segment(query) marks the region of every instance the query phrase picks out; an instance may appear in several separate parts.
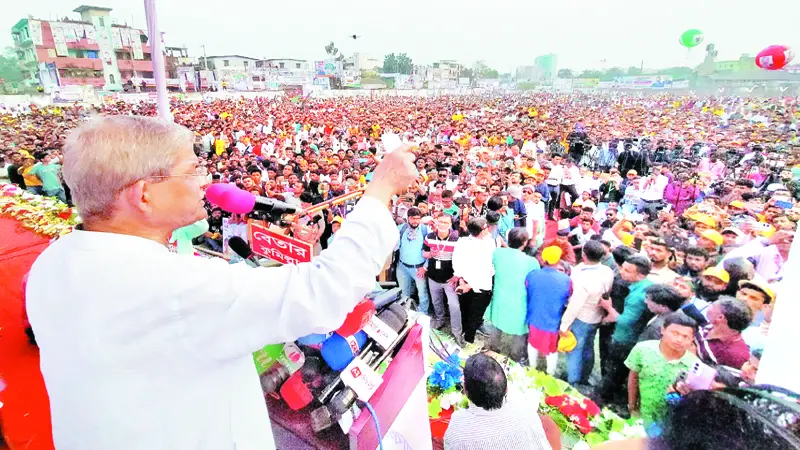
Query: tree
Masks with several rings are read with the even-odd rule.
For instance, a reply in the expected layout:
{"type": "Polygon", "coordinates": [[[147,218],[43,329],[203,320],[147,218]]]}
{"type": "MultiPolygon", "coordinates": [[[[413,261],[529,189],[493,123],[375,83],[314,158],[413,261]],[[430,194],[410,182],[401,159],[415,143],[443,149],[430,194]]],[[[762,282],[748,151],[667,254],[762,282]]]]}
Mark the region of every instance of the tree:
{"type": "Polygon", "coordinates": [[[631,66],[630,66],[627,71],[627,75],[632,76],[642,75],[642,71],[639,67],[631,66]]]}
{"type": "Polygon", "coordinates": [[[468,78],[472,80],[474,76],[473,70],[469,68],[463,67],[462,66],[460,73],[459,72],[459,77],[464,78],[468,78]]]}
{"type": "Polygon", "coordinates": [[[612,67],[606,71],[601,74],[599,78],[603,81],[612,81],[615,79],[626,75],[626,72],[622,68],[616,67],[612,67]]]}
{"type": "Polygon", "coordinates": [[[328,56],[338,61],[342,61],[344,59],[344,55],[340,53],[338,48],[335,45],[333,41],[330,41],[329,44],[324,47],[326,52],[328,56]]]}
{"type": "Polygon", "coordinates": [[[562,78],[569,79],[574,78],[573,72],[569,69],[562,69],[558,71],[557,76],[558,78],[562,78]]]}
{"type": "Polygon", "coordinates": [[[26,78],[21,66],[21,63],[18,57],[12,48],[6,48],[4,54],[0,55],[0,79],[4,80],[0,84],[0,92],[10,92],[19,88],[22,83],[26,78]]]}
{"type": "Polygon", "coordinates": [[[473,74],[476,79],[495,79],[499,77],[498,71],[489,67],[483,60],[480,60],[475,63],[473,70],[473,74]]]}
{"type": "Polygon", "coordinates": [[[585,70],[577,77],[580,78],[600,78],[602,74],[601,73],[600,71],[594,70],[585,70]]]}
{"type": "Polygon", "coordinates": [[[391,54],[385,55],[382,70],[383,73],[394,73],[398,71],[398,60],[394,53],[389,53],[391,54]]]}
{"type": "Polygon", "coordinates": [[[410,75],[413,71],[413,67],[412,58],[408,57],[406,53],[400,53],[397,57],[397,64],[398,68],[397,72],[404,74],[410,75]]]}

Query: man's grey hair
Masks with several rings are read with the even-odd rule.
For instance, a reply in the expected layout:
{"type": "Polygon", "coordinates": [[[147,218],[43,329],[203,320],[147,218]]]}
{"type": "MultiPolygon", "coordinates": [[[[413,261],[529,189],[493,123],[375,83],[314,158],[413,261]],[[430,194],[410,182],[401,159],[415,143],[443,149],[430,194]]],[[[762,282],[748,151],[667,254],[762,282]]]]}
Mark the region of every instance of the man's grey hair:
{"type": "Polygon", "coordinates": [[[151,117],[117,115],[98,117],[72,131],[66,140],[63,151],[64,160],[63,169],[64,180],[71,190],[72,197],[83,220],[108,219],[114,214],[116,202],[121,191],[138,181],[147,177],[168,175],[171,169],[177,162],[179,151],[193,145],[194,136],[190,130],[175,123],[151,117]]]}

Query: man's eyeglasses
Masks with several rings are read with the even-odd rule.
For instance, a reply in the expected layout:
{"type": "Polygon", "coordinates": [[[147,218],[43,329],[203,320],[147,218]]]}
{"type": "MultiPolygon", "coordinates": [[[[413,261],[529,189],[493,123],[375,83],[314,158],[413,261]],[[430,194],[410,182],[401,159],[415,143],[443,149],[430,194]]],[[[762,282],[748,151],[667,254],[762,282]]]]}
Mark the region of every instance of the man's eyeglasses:
{"type": "Polygon", "coordinates": [[[200,166],[195,169],[195,173],[177,175],[157,176],[150,176],[146,178],[166,179],[170,178],[187,177],[195,177],[199,176],[204,177],[208,175],[208,169],[204,166],[200,166]]]}

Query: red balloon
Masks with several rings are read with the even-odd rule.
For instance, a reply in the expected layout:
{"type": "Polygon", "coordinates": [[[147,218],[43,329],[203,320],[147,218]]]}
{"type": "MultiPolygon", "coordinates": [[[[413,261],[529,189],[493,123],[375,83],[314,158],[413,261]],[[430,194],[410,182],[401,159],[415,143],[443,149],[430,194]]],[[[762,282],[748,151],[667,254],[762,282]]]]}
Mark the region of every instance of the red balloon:
{"type": "Polygon", "coordinates": [[[755,58],[755,62],[758,67],[768,70],[780,70],[791,62],[794,56],[794,53],[792,49],[783,45],[772,45],[759,52],[755,58]]]}

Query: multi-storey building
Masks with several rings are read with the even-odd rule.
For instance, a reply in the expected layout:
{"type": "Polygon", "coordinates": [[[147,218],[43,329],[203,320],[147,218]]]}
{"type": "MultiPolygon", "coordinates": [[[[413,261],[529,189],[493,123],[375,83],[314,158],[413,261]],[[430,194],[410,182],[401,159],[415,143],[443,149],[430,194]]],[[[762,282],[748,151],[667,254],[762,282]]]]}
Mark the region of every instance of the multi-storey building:
{"type": "MultiPolygon", "coordinates": [[[[150,88],[154,87],[152,56],[146,30],[114,23],[110,14],[111,8],[82,5],[73,11],[80,14],[80,19],[65,19],[53,21],[24,18],[17,22],[11,30],[15,51],[20,59],[22,69],[27,74],[29,84],[40,84],[46,91],[56,86],[77,85],[89,85],[106,90],[115,91],[131,88],[150,88]]],[[[176,87],[179,80],[172,78],[168,80],[176,87]]]]}

